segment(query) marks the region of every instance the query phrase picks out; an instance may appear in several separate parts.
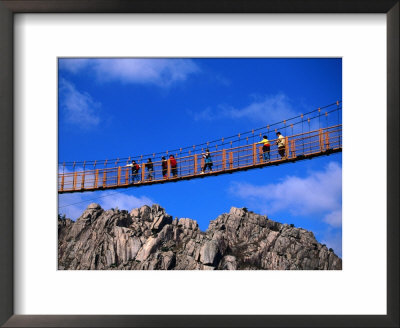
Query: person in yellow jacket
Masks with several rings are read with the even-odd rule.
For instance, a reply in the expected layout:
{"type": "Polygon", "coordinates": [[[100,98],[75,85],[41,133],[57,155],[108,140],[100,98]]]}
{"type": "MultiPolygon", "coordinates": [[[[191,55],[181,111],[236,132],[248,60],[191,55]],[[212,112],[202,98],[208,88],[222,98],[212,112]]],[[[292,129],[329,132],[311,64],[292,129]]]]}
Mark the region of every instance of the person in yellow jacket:
{"type": "Polygon", "coordinates": [[[264,135],[262,140],[259,142],[256,143],[259,144],[263,144],[262,150],[263,152],[263,160],[265,161],[270,160],[270,143],[267,136],[264,135]]]}

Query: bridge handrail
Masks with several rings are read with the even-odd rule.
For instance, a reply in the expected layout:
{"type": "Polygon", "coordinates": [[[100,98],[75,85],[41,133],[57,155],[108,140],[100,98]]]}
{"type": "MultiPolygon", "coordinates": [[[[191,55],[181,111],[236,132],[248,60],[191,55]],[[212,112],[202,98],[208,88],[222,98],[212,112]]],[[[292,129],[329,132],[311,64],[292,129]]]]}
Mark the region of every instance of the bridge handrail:
{"type": "MultiPolygon", "coordinates": [[[[341,125],[336,125],[325,128],[285,137],[286,142],[285,147],[285,157],[281,159],[278,153],[278,147],[272,144],[278,139],[273,139],[270,141],[273,146],[270,150],[270,163],[278,163],[283,160],[292,159],[296,159],[300,154],[305,156],[322,154],[330,149],[341,150],[341,125]]],[[[97,190],[102,188],[125,187],[131,185],[131,180],[132,176],[130,167],[125,165],[105,168],[94,169],[63,173],[59,173],[59,192],[67,192],[87,190],[97,190]]],[[[267,164],[262,159],[262,144],[251,143],[246,145],[230,148],[226,148],[210,152],[212,154],[213,166],[213,172],[217,173],[227,171],[227,172],[245,168],[256,167],[267,164]]],[[[178,163],[177,167],[178,173],[178,177],[171,177],[171,167],[168,159],[168,177],[164,178],[162,174],[161,161],[157,161],[153,162],[154,172],[154,180],[147,179],[145,168],[146,163],[140,163],[142,171],[139,172],[140,180],[136,185],[140,184],[155,183],[167,181],[173,181],[178,178],[188,178],[199,176],[204,163],[201,154],[193,154],[193,155],[175,158],[178,163]],[[156,173],[160,178],[156,179],[156,173]]]]}
{"type": "MultiPolygon", "coordinates": [[[[287,136],[289,139],[289,141],[294,140],[302,140],[306,138],[299,138],[293,139],[294,137],[305,136],[307,138],[316,137],[320,130],[324,131],[333,129],[342,126],[341,124],[333,126],[314,130],[298,134],[287,136]]],[[[241,150],[246,149],[253,146],[254,142],[250,144],[244,145],[231,148],[224,148],[220,150],[210,151],[211,157],[214,157],[224,151],[229,152],[237,152],[241,150]]],[[[196,155],[198,155],[200,159],[201,154],[192,154],[194,155],[189,155],[181,157],[176,157],[177,164],[185,160],[192,159],[196,155]]],[[[76,172],[81,173],[85,172],[86,173],[95,172],[97,169],[92,169],[88,170],[77,170],[73,172],[58,173],[67,176],[72,175],[76,172]]],[[[120,167],[126,167],[126,165],[119,165],[117,166],[109,167],[98,169],[100,170],[109,172],[116,169],[120,167]]],[[[271,146],[273,146],[278,139],[276,138],[274,139],[269,139],[271,146]]],[[[162,163],[162,160],[152,162],[154,166],[162,163]]],[[[139,165],[146,164],[146,162],[141,162],[143,163],[138,163],[139,165]]],[[[330,131],[331,132],[336,132],[340,130],[330,131]]],[[[212,163],[215,163],[214,159],[212,163]]]]}

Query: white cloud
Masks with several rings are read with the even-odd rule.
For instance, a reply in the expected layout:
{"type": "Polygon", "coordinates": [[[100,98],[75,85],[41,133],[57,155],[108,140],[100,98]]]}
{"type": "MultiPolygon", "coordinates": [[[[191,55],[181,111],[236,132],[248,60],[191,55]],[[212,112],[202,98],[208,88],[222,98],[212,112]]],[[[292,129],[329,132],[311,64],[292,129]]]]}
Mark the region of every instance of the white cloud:
{"type": "Polygon", "coordinates": [[[122,59],[61,59],[59,68],[75,74],[83,70],[88,72],[94,74],[99,82],[113,82],[145,84],[152,84],[163,87],[167,87],[177,82],[185,81],[189,75],[200,72],[200,68],[190,59],[141,59],[126,58],[122,59]]]}
{"type": "Polygon", "coordinates": [[[129,210],[146,205],[150,206],[155,203],[149,198],[145,196],[141,196],[137,197],[130,195],[110,191],[106,191],[96,196],[91,193],[82,193],[60,194],[59,197],[59,213],[67,215],[65,217],[75,220],[80,216],[90,203],[96,203],[100,204],[102,208],[106,210],[117,207],[121,210],[129,210]]]}
{"type": "Polygon", "coordinates": [[[131,195],[121,194],[108,198],[104,198],[100,203],[102,207],[106,209],[118,207],[120,209],[132,210],[134,208],[140,207],[144,205],[152,205],[154,202],[145,196],[136,197],[131,195]]]}
{"type": "Polygon", "coordinates": [[[337,162],[330,162],[323,171],[310,172],[307,177],[302,178],[294,176],[288,176],[278,183],[259,186],[240,182],[232,183],[229,189],[230,193],[243,199],[251,201],[261,209],[269,214],[284,210],[289,210],[292,215],[305,215],[320,214],[325,215],[325,222],[333,226],[339,226],[339,217],[341,222],[342,173],[342,169],[337,162]]]}
{"type": "Polygon", "coordinates": [[[256,121],[267,121],[272,123],[293,117],[299,114],[292,106],[288,97],[282,93],[274,95],[269,95],[261,97],[256,97],[253,102],[242,108],[238,108],[226,105],[219,105],[216,109],[208,108],[198,113],[192,112],[192,114],[196,120],[206,120],[229,119],[248,119],[256,121]]]}
{"type": "Polygon", "coordinates": [[[99,111],[101,104],[93,99],[87,92],[79,92],[73,84],[64,79],[60,79],[59,91],[60,107],[63,116],[64,115],[67,122],[81,126],[82,128],[96,126],[100,123],[99,111]]]}
{"type": "Polygon", "coordinates": [[[327,214],[323,219],[324,222],[332,226],[333,227],[341,227],[342,223],[342,210],[340,209],[341,210],[336,210],[327,214]]]}

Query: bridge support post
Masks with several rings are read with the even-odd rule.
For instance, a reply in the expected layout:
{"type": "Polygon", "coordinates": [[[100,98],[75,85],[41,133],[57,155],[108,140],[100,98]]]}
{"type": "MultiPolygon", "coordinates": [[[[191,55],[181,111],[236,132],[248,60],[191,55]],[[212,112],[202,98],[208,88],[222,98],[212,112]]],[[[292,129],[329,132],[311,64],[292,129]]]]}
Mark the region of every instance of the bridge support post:
{"type": "Polygon", "coordinates": [[[142,166],[141,179],[143,183],[145,180],[145,165],[143,162],[141,166],[142,166]]]}
{"type": "Polygon", "coordinates": [[[319,129],[319,141],[320,151],[321,153],[324,149],[324,140],[323,136],[322,129],[319,129]]]}
{"type": "Polygon", "coordinates": [[[121,181],[121,166],[119,166],[118,169],[117,181],[117,185],[119,186],[121,181]]]}
{"type": "Polygon", "coordinates": [[[196,175],[198,170],[197,165],[198,167],[197,162],[197,154],[195,154],[194,157],[194,175],[196,175]]]}
{"type": "Polygon", "coordinates": [[[233,169],[233,153],[231,152],[229,152],[229,165],[230,169],[233,169]]]}
{"type": "Polygon", "coordinates": [[[222,154],[222,170],[225,170],[226,168],[226,151],[227,150],[223,149],[222,154]]]}
{"type": "Polygon", "coordinates": [[[329,137],[329,133],[327,130],[325,133],[325,148],[327,151],[330,147],[329,137]]]}
{"type": "Polygon", "coordinates": [[[260,163],[263,162],[263,154],[262,147],[264,146],[260,146],[258,147],[259,161],[260,163]]]}
{"type": "Polygon", "coordinates": [[[291,143],[291,157],[294,158],[296,157],[296,151],[295,140],[292,140],[291,143]]]}
{"type": "Polygon", "coordinates": [[[73,181],[73,189],[75,190],[76,189],[77,179],[77,172],[74,172],[73,181]]]}
{"type": "Polygon", "coordinates": [[[85,171],[86,173],[85,169],[86,161],[84,161],[83,166],[82,178],[81,183],[81,189],[84,189],[85,179],[85,171]]]}
{"type": "Polygon", "coordinates": [[[65,179],[64,172],[61,177],[61,183],[60,190],[63,191],[64,189],[64,185],[65,179]]]}
{"type": "Polygon", "coordinates": [[[81,189],[84,189],[85,179],[85,171],[83,171],[82,176],[81,185],[81,189]]]}
{"type": "Polygon", "coordinates": [[[129,184],[129,168],[128,166],[125,170],[125,184],[129,184]]]}
{"type": "Polygon", "coordinates": [[[257,162],[257,148],[255,143],[254,143],[252,148],[254,149],[252,149],[253,155],[253,164],[254,166],[257,162]]]}
{"type": "Polygon", "coordinates": [[[98,179],[99,173],[99,169],[96,169],[95,173],[95,177],[94,188],[97,189],[98,185],[98,179]]]}
{"type": "Polygon", "coordinates": [[[170,159],[168,159],[167,162],[167,179],[171,178],[170,177],[171,171],[171,166],[170,159]]]}
{"type": "Polygon", "coordinates": [[[289,141],[288,137],[285,137],[285,158],[287,159],[289,156],[289,141]]]}
{"type": "Polygon", "coordinates": [[[102,185],[104,189],[106,186],[107,177],[107,173],[106,169],[103,169],[103,185],[102,185]]]}

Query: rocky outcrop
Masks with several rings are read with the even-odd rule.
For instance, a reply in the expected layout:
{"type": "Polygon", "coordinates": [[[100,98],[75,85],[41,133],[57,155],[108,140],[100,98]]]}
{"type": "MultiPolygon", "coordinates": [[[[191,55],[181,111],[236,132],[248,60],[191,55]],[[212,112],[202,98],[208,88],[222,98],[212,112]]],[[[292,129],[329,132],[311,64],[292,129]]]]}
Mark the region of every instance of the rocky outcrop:
{"type": "Polygon", "coordinates": [[[336,256],[332,250],[317,242],[312,232],[270,220],[265,216],[249,212],[245,209],[234,208],[210,222],[209,228],[204,232],[200,231],[197,222],[188,218],[173,219],[158,205],[146,206],[128,211],[113,209],[105,211],[97,204],[90,204],[76,222],[59,217],[58,228],[59,250],[58,248],[59,270],[100,270],[104,269],[137,270],[245,270],[342,270],[342,260],[336,256]]]}

